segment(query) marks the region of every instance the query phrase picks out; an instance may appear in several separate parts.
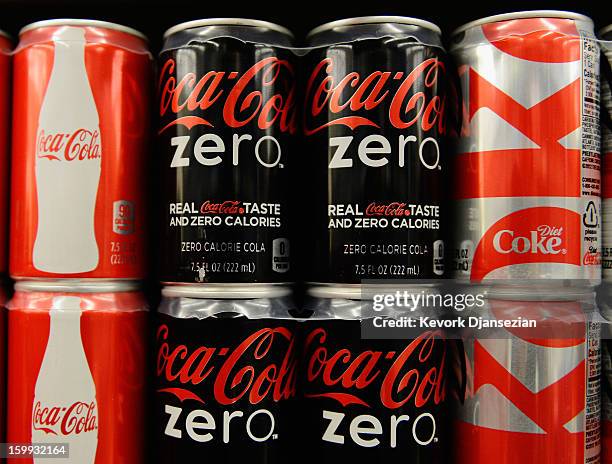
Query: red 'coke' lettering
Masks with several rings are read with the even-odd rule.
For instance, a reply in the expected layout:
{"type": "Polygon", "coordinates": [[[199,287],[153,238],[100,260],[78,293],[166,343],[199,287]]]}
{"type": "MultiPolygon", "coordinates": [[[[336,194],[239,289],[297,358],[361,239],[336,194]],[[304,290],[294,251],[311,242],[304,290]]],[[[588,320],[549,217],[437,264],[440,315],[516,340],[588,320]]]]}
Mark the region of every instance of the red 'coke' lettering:
{"type": "Polygon", "coordinates": [[[204,404],[212,400],[222,405],[231,405],[245,398],[254,405],[271,398],[275,402],[292,397],[295,393],[295,340],[293,334],[289,329],[282,327],[260,329],[252,333],[234,347],[220,347],[202,346],[192,350],[182,343],[172,347],[168,341],[170,337],[169,328],[165,323],[158,328],[157,335],[159,346],[157,357],[157,376],[165,378],[168,383],[177,383],[181,386],[157,390],[170,393],[181,399],[191,398],[204,404]],[[284,346],[285,354],[281,362],[268,362],[267,357],[280,344],[284,346]],[[208,381],[210,389],[210,398],[202,398],[191,390],[201,384],[208,381]]]}
{"type": "Polygon", "coordinates": [[[222,113],[225,125],[234,128],[243,127],[252,122],[256,122],[258,129],[266,130],[276,125],[282,133],[294,133],[296,126],[294,105],[295,101],[294,70],[290,62],[276,57],[268,57],[257,62],[241,75],[234,71],[209,71],[200,77],[190,71],[180,78],[176,74],[176,61],[170,57],[162,66],[159,79],[160,98],[159,114],[162,118],[171,112],[178,116],[159,130],[159,134],[172,126],[179,124],[189,128],[199,125],[215,127],[210,118],[202,116],[206,111],[222,113]],[[256,80],[260,81],[260,85],[249,91],[250,84],[256,80]],[[271,96],[263,91],[268,87],[275,92],[271,96]],[[198,115],[182,115],[186,112],[197,112],[198,115]]]}
{"type": "Polygon", "coordinates": [[[385,101],[389,101],[388,120],[395,129],[406,129],[417,124],[426,133],[436,126],[440,134],[445,134],[445,97],[434,93],[428,98],[425,90],[435,88],[439,81],[439,75],[446,73],[445,65],[437,58],[429,58],[425,60],[408,73],[402,71],[394,72],[375,71],[366,76],[354,71],[338,78],[332,58],[325,58],[315,67],[308,80],[306,91],[306,102],[304,122],[304,131],[306,135],[311,135],[333,125],[343,125],[354,129],[360,126],[380,127],[377,116],[367,117],[357,115],[332,117],[341,113],[374,110],[385,101]],[[308,118],[313,119],[322,115],[330,119],[321,125],[309,124],[308,118]],[[423,90],[416,90],[419,80],[424,85],[423,90]],[[401,83],[394,90],[397,81],[401,83]]]}

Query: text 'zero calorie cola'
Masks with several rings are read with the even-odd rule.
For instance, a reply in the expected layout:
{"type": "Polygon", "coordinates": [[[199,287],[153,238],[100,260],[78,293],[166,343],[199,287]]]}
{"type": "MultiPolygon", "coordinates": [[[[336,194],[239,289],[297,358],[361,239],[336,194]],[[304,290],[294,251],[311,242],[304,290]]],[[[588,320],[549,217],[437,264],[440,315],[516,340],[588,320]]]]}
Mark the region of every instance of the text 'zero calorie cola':
{"type": "Polygon", "coordinates": [[[209,462],[222,463],[286,464],[296,451],[287,448],[288,440],[298,434],[300,417],[288,415],[288,407],[296,392],[298,353],[296,323],[287,311],[293,309],[288,288],[268,286],[265,292],[257,291],[252,285],[231,293],[212,285],[204,286],[169,286],[162,289],[163,298],[156,318],[156,372],[153,402],[155,454],[163,464],[180,464],[199,461],[204,455],[209,462]]]}
{"type": "Polygon", "coordinates": [[[463,26],[455,32],[451,50],[458,63],[464,101],[460,111],[463,124],[455,166],[456,228],[455,267],[458,276],[476,282],[485,280],[542,281],[549,279],[566,279],[591,286],[599,281],[601,258],[599,86],[599,47],[594,40],[593,23],[588,17],[572,13],[547,11],[506,14],[482,19],[463,26]]]}
{"type": "Polygon", "coordinates": [[[463,390],[459,396],[460,403],[454,426],[454,462],[458,464],[595,464],[600,462],[600,416],[601,412],[600,323],[593,317],[596,313],[593,293],[586,293],[539,301],[522,300],[516,295],[487,298],[484,310],[474,314],[491,324],[498,323],[497,328],[487,330],[465,329],[463,340],[465,350],[456,369],[460,374],[463,390]],[[519,318],[536,322],[535,327],[517,327],[511,324],[519,318]]]}
{"type": "Polygon", "coordinates": [[[10,135],[11,121],[10,117],[11,93],[11,65],[12,61],[10,53],[13,47],[11,40],[3,31],[0,31],[0,140],[2,140],[0,147],[0,274],[6,274],[8,263],[8,223],[9,205],[8,201],[9,189],[9,167],[10,145],[10,135]]]}
{"type": "Polygon", "coordinates": [[[149,126],[149,92],[152,76],[152,62],[144,36],[132,29],[110,23],[85,20],[51,20],[31,24],[20,31],[20,41],[14,57],[12,186],[11,231],[13,238],[10,257],[10,273],[14,278],[34,277],[139,278],[145,275],[144,253],[146,152],[149,126]]]}
{"type": "MultiPolygon", "coordinates": [[[[147,302],[135,283],[123,282],[84,283],[67,285],[61,281],[23,281],[16,284],[15,293],[8,306],[9,345],[8,352],[8,401],[7,440],[14,443],[55,444],[60,443],[69,444],[68,454],[62,461],[71,464],[86,464],[145,463],[145,422],[148,320],[147,302]]],[[[47,461],[48,455],[25,459],[20,456],[7,462],[41,464],[47,461]]]]}
{"type": "Polygon", "coordinates": [[[417,19],[385,16],[347,19],[321,25],[309,33],[309,45],[313,47],[303,59],[302,74],[304,93],[302,121],[305,202],[302,207],[309,217],[304,232],[306,280],[313,282],[357,284],[364,279],[439,279],[444,273],[445,196],[446,191],[447,153],[443,138],[446,131],[446,92],[449,70],[438,27],[431,23],[417,19]]]}
{"type": "Polygon", "coordinates": [[[294,154],[291,147],[296,129],[296,84],[293,52],[285,47],[291,46],[292,35],[286,28],[262,21],[237,19],[212,19],[179,24],[166,31],[164,46],[159,58],[158,110],[159,122],[158,132],[162,183],[162,234],[161,281],[166,282],[198,283],[283,282],[290,278],[289,210],[290,206],[290,167],[294,154]]]}
{"type": "Polygon", "coordinates": [[[603,168],[602,185],[603,235],[602,264],[602,278],[607,281],[612,281],[612,221],[610,217],[612,213],[612,24],[600,31],[600,41],[602,52],[601,70],[602,130],[602,156],[603,168]]]}

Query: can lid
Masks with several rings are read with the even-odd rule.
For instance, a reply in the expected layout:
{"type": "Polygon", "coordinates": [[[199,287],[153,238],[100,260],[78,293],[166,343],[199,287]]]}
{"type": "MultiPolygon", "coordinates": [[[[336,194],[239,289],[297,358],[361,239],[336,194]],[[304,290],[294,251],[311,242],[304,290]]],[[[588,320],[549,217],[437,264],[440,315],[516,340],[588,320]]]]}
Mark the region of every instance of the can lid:
{"type": "Polygon", "coordinates": [[[612,32],[612,24],[609,25],[604,27],[605,28],[600,29],[598,34],[599,34],[600,37],[609,33],[612,32]]]}
{"type": "Polygon", "coordinates": [[[162,287],[162,295],[168,297],[196,298],[205,299],[247,299],[278,298],[291,295],[292,291],[291,288],[285,285],[263,284],[187,284],[180,285],[173,284],[162,287]]]}
{"type": "Polygon", "coordinates": [[[15,291],[36,292],[54,292],[77,293],[104,293],[123,292],[138,291],[142,289],[139,281],[106,281],[80,280],[62,279],[60,280],[35,280],[17,281],[15,284],[15,291]]]}
{"type": "Polygon", "coordinates": [[[26,32],[37,28],[63,26],[90,27],[97,27],[107,29],[115,30],[136,36],[146,41],[148,41],[147,37],[139,31],[130,27],[110,22],[97,20],[85,19],[71,19],[54,19],[38,21],[29,24],[23,27],[19,32],[20,36],[26,32]]]}
{"type": "Polygon", "coordinates": [[[171,27],[164,32],[163,37],[165,40],[168,36],[187,29],[210,26],[237,26],[256,27],[268,29],[278,32],[293,38],[294,36],[290,30],[277,24],[267,21],[243,18],[210,18],[183,22],[171,27]]]}
{"type": "Polygon", "coordinates": [[[441,29],[435,24],[431,22],[417,18],[398,16],[365,16],[363,17],[357,17],[338,20],[325,23],[314,28],[307,34],[307,38],[309,38],[320,33],[337,28],[350,26],[383,23],[388,23],[405,24],[419,26],[429,29],[441,35],[441,29]]]}
{"type": "Polygon", "coordinates": [[[474,27],[490,23],[506,21],[517,19],[540,18],[551,18],[570,19],[580,21],[584,21],[593,24],[592,19],[585,15],[572,12],[557,10],[535,10],[531,11],[524,11],[511,13],[507,13],[490,16],[469,22],[459,27],[452,32],[451,37],[474,27]]]}
{"type": "Polygon", "coordinates": [[[422,283],[416,284],[405,284],[401,285],[395,284],[356,284],[333,284],[311,283],[307,291],[308,295],[315,298],[330,299],[363,300],[371,299],[374,293],[394,293],[398,291],[408,291],[409,293],[430,292],[437,292],[437,284],[426,284],[422,283]]]}

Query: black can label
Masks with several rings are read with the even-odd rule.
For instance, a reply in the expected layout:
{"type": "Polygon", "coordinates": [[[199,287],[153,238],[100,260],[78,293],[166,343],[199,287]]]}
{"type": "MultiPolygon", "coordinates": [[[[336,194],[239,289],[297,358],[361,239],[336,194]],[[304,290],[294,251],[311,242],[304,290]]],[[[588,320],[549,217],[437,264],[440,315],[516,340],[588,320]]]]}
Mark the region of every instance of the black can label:
{"type": "Polygon", "coordinates": [[[445,199],[449,191],[447,183],[447,150],[443,137],[446,131],[446,100],[448,67],[443,49],[422,44],[414,38],[362,40],[315,49],[304,58],[303,78],[304,98],[302,128],[305,136],[304,149],[308,155],[304,161],[306,201],[302,209],[308,212],[312,227],[308,229],[310,247],[304,264],[311,267],[306,280],[324,282],[358,283],[364,279],[419,279],[440,278],[444,273],[445,199]]]}
{"type": "Polygon", "coordinates": [[[291,461],[284,457],[294,425],[285,406],[295,396],[297,369],[295,323],[290,320],[231,318],[181,319],[158,313],[156,341],[156,370],[154,400],[154,438],[157,460],[166,464],[198,462],[205,456],[209,463],[227,463],[279,464],[291,461]]]}
{"type": "Polygon", "coordinates": [[[449,451],[448,426],[448,412],[446,408],[446,342],[438,331],[425,332],[415,339],[403,340],[366,340],[361,338],[360,323],[356,320],[335,320],[331,321],[309,321],[304,324],[303,342],[304,354],[300,377],[300,412],[302,432],[299,436],[306,462],[329,464],[340,462],[368,463],[373,462],[401,462],[437,464],[446,462],[449,451]]]}
{"type": "Polygon", "coordinates": [[[290,280],[289,206],[290,202],[289,177],[292,140],[296,131],[296,79],[292,51],[262,44],[243,42],[229,36],[201,42],[195,38],[186,46],[162,51],[159,64],[159,144],[161,149],[163,222],[162,280],[173,282],[281,282],[290,280]]]}

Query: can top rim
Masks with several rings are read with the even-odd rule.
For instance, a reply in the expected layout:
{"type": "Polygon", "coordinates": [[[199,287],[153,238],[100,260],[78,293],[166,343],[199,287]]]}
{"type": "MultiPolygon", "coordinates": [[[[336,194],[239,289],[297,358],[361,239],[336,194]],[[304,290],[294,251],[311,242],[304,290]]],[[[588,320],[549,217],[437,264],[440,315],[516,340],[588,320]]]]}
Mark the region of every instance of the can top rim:
{"type": "Polygon", "coordinates": [[[529,11],[524,11],[494,15],[482,18],[466,23],[452,31],[451,36],[454,36],[474,27],[486,24],[511,20],[516,19],[541,18],[553,18],[570,19],[588,22],[593,25],[593,20],[589,17],[580,13],[558,10],[531,10],[529,11]]]}
{"type": "Polygon", "coordinates": [[[307,33],[306,37],[309,38],[322,32],[340,27],[355,25],[386,23],[406,24],[420,26],[431,30],[438,34],[442,34],[440,27],[429,21],[417,18],[400,16],[394,16],[384,15],[382,16],[366,16],[349,18],[332,21],[320,25],[314,28],[307,33]]]}
{"type": "Polygon", "coordinates": [[[214,299],[256,299],[277,298],[291,295],[291,289],[289,286],[268,284],[246,284],[242,285],[230,284],[189,284],[187,285],[167,285],[163,287],[161,292],[163,296],[168,297],[214,299]]]}
{"type": "Polygon", "coordinates": [[[183,22],[171,27],[164,32],[163,37],[165,39],[171,35],[184,30],[200,27],[211,26],[219,26],[223,25],[228,26],[236,26],[259,27],[270,29],[288,36],[294,38],[293,33],[286,27],[270,22],[261,20],[244,18],[211,18],[207,19],[202,19],[183,22]]]}
{"type": "Polygon", "coordinates": [[[367,299],[371,295],[373,288],[385,294],[385,292],[394,293],[399,290],[408,290],[417,293],[421,291],[436,291],[436,284],[423,284],[400,286],[393,284],[379,284],[375,286],[371,286],[358,284],[341,284],[329,285],[317,283],[311,283],[307,291],[308,295],[315,298],[334,299],[359,300],[367,299]]]}
{"type": "Polygon", "coordinates": [[[38,21],[29,24],[21,28],[19,32],[19,36],[31,30],[45,27],[64,26],[97,27],[114,30],[126,33],[148,41],[147,37],[141,32],[133,28],[115,23],[106,21],[86,19],[61,18],[59,19],[54,19],[38,21]]]}
{"type": "Polygon", "coordinates": [[[46,281],[30,280],[32,281],[17,281],[15,284],[15,291],[22,291],[31,292],[44,291],[75,293],[100,293],[121,292],[138,291],[142,289],[139,281],[105,281],[101,282],[91,281],[76,281],[68,280],[46,281]]]}
{"type": "Polygon", "coordinates": [[[599,30],[598,34],[600,37],[610,32],[612,32],[612,24],[610,24],[599,30]]]}

